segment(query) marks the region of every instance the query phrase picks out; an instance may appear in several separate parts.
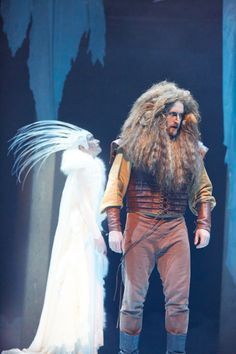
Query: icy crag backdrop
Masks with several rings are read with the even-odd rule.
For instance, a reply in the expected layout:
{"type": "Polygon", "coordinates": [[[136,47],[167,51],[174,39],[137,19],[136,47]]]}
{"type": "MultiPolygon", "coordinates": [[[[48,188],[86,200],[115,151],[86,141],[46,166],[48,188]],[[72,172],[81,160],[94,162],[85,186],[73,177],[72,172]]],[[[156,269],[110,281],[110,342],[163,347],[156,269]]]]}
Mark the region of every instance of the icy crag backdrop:
{"type": "MultiPolygon", "coordinates": [[[[30,196],[30,187],[25,187],[24,193],[16,186],[14,178],[9,175],[13,158],[7,156],[7,141],[20,126],[42,118],[58,118],[81,126],[93,132],[101,141],[103,152],[101,156],[108,166],[110,140],[115,138],[135,99],[152,84],[165,79],[173,81],[190,90],[199,103],[202,116],[201,126],[203,141],[209,148],[206,160],[207,169],[214,185],[214,194],[217,200],[217,207],[213,214],[212,241],[208,248],[197,252],[192,246],[192,280],[190,301],[191,313],[187,349],[190,354],[216,354],[218,349],[223,238],[224,226],[225,178],[226,174],[224,162],[222,98],[222,2],[218,0],[205,1],[171,0],[157,1],[137,0],[127,1],[123,0],[117,1],[107,0],[101,3],[104,7],[104,21],[95,32],[96,36],[92,45],[88,30],[93,31],[91,23],[85,25],[88,8],[85,17],[77,17],[75,24],[78,37],[76,43],[70,43],[71,36],[66,33],[66,40],[61,41],[58,50],[62,52],[56,59],[53,54],[45,54],[44,43],[55,48],[60,29],[52,37],[42,36],[36,45],[36,55],[43,61],[50,61],[51,73],[42,73],[36,68],[35,74],[42,86],[32,83],[29,64],[32,60],[31,41],[34,34],[36,17],[26,17],[24,30],[15,49],[15,57],[12,56],[13,49],[8,42],[2,17],[0,39],[0,111],[3,124],[1,144],[2,161],[1,180],[4,186],[1,190],[2,249],[1,266],[1,349],[17,346],[28,346],[32,337],[27,338],[22,335],[21,328],[25,296],[25,279],[29,240],[27,231],[29,218],[27,214],[30,196]],[[61,64],[66,62],[67,69],[61,69],[61,64]],[[52,73],[56,74],[50,82],[47,76],[51,77],[52,73]]],[[[154,271],[145,307],[144,326],[141,341],[141,352],[148,354],[161,354],[165,352],[164,311],[160,280],[154,271]]],[[[106,298],[107,320],[105,335],[105,346],[99,352],[106,354],[115,354],[118,350],[118,335],[116,325],[118,303],[112,301],[115,285],[115,273],[120,257],[109,251],[110,269],[106,284],[107,294],[106,298]]],[[[57,173],[55,181],[51,239],[54,233],[63,178],[57,173]]],[[[50,6],[42,18],[37,18],[37,24],[49,24],[48,19],[51,13],[50,1],[33,1],[38,6],[50,6]]],[[[73,23],[74,14],[70,8],[65,8],[62,26],[69,31],[65,23],[67,16],[71,16],[69,23],[73,23]]],[[[188,213],[187,218],[190,239],[192,243],[194,225],[192,216],[188,213]]],[[[27,1],[17,1],[26,7],[27,1]]],[[[53,22],[59,14],[53,12],[53,22]]],[[[47,268],[48,258],[42,259],[47,268]]],[[[60,5],[60,0],[52,3],[60,5]]],[[[80,2],[73,1],[76,7],[80,2]]]]}

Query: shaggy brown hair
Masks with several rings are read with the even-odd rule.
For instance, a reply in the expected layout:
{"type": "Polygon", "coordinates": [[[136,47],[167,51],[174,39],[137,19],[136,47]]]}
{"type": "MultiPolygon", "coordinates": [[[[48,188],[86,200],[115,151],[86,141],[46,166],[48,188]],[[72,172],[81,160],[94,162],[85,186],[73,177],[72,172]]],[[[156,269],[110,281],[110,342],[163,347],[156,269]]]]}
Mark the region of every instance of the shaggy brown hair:
{"type": "Polygon", "coordinates": [[[199,148],[200,133],[198,127],[200,116],[197,103],[193,98],[189,91],[181,89],[174,83],[164,81],[154,85],[142,95],[138,99],[134,104],[129,115],[124,124],[121,131],[120,142],[120,146],[124,152],[127,158],[131,161],[134,168],[141,168],[147,172],[157,176],[157,180],[161,189],[167,191],[180,191],[188,189],[194,177],[199,178],[201,159],[199,148]],[[166,128],[166,115],[171,107],[176,101],[182,102],[184,106],[184,117],[178,133],[176,137],[171,139],[166,128]]]}

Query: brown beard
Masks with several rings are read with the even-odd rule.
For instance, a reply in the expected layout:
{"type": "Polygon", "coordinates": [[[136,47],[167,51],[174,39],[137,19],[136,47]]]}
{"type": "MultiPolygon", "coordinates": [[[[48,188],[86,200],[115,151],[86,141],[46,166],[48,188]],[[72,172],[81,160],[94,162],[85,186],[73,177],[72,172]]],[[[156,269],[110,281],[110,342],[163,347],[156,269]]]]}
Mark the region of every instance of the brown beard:
{"type": "Polygon", "coordinates": [[[158,184],[160,189],[167,192],[171,192],[188,191],[193,181],[199,178],[201,162],[201,155],[198,147],[199,137],[197,126],[191,125],[181,127],[176,137],[171,139],[166,130],[165,120],[161,119],[157,119],[151,129],[147,129],[143,128],[139,130],[136,126],[136,133],[131,135],[130,133],[121,135],[121,145],[127,158],[131,161],[134,168],[140,168],[149,173],[156,175],[158,184]]]}

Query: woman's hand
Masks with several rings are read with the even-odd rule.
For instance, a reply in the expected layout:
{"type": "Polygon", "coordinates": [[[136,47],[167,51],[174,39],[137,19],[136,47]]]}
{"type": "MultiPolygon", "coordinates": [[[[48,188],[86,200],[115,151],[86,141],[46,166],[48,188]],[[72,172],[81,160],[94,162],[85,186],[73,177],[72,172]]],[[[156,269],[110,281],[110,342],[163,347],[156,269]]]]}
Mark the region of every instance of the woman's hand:
{"type": "Polygon", "coordinates": [[[107,253],[107,248],[103,237],[102,234],[99,238],[95,238],[94,241],[95,249],[100,253],[106,255],[107,253]]]}

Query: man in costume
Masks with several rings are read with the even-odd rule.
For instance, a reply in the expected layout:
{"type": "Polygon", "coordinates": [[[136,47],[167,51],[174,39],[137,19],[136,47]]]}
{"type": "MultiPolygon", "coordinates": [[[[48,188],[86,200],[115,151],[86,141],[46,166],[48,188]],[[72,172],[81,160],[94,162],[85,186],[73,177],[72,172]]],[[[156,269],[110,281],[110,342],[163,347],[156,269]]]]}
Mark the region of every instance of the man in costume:
{"type": "Polygon", "coordinates": [[[200,141],[200,135],[198,127],[200,116],[197,103],[193,98],[189,91],[181,89],[175,84],[165,81],[153,86],[138,98],[122,128],[120,138],[112,144],[112,153],[114,160],[102,204],[102,211],[106,210],[108,218],[110,248],[115,252],[123,252],[124,293],[120,315],[120,354],[137,354],[139,338],[142,326],[143,307],[148,287],[150,275],[155,265],[159,271],[163,286],[166,313],[165,320],[167,335],[167,353],[185,353],[185,344],[188,327],[189,310],[188,306],[190,275],[190,256],[188,235],[183,215],[188,203],[191,210],[197,217],[197,224],[194,241],[197,248],[205,247],[209,244],[211,223],[210,217],[211,211],[215,205],[215,200],[212,194],[212,186],[204,167],[203,158],[206,149],[200,141]],[[124,235],[122,234],[120,220],[120,209],[123,205],[123,199],[126,194],[127,217],[124,235]]]}

